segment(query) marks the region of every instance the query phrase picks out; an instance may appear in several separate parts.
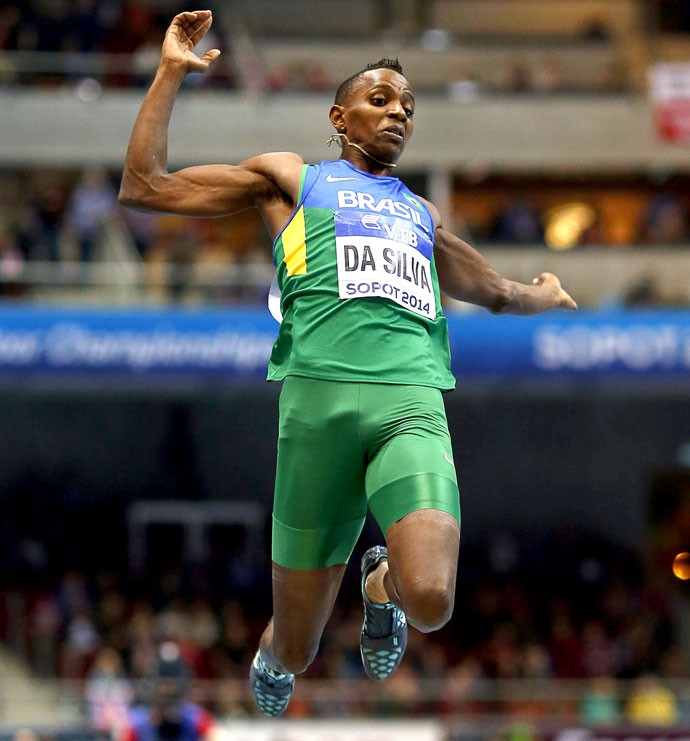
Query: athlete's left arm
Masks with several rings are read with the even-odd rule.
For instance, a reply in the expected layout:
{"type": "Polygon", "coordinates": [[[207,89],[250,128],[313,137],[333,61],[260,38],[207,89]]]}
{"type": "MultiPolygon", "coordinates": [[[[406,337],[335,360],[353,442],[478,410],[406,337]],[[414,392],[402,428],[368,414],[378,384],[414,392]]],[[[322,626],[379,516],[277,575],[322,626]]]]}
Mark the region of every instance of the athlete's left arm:
{"type": "Polygon", "coordinates": [[[442,226],[438,210],[426,201],[435,223],[434,256],[441,290],[452,298],[485,307],[495,313],[534,314],[556,308],[576,310],[578,305],[561,286],[559,279],[551,273],[542,273],[529,285],[503,278],[475,249],[442,226]]]}

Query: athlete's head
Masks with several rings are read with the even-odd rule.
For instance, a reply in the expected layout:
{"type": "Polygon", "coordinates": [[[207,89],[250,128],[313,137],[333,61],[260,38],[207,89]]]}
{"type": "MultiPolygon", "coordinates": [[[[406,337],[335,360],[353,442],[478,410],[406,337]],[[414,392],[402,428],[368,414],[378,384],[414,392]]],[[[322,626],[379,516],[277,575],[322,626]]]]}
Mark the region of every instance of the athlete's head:
{"type": "Polygon", "coordinates": [[[414,95],[397,59],[381,59],[346,79],[339,87],[336,93],[335,102],[330,111],[330,119],[337,132],[341,135],[344,146],[343,157],[355,159],[361,156],[362,147],[370,159],[380,164],[394,164],[403,152],[406,143],[413,133],[414,95]],[[353,153],[354,146],[360,154],[353,153]]]}
{"type": "Polygon", "coordinates": [[[378,69],[388,69],[396,72],[400,75],[404,77],[403,69],[398,60],[399,59],[382,58],[376,62],[370,63],[366,67],[350,76],[340,84],[336,92],[334,103],[337,105],[345,105],[350,94],[366,73],[378,69]]]}

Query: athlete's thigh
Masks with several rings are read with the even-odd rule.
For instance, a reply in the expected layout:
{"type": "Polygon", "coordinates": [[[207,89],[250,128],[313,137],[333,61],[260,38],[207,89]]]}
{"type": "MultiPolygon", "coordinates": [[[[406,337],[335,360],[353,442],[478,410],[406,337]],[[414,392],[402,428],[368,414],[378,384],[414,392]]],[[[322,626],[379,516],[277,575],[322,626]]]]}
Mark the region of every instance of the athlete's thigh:
{"type": "Polygon", "coordinates": [[[366,498],[364,490],[365,459],[357,432],[357,384],[323,381],[298,377],[287,377],[281,393],[278,453],[273,518],[273,559],[278,565],[297,570],[309,570],[347,562],[361,531],[366,513],[366,498]]]}
{"type": "Polygon", "coordinates": [[[411,386],[392,387],[388,390],[384,389],[385,401],[381,399],[379,411],[374,408],[370,417],[376,421],[377,435],[366,475],[366,485],[369,507],[385,534],[390,526],[411,512],[423,509],[437,509],[450,515],[459,522],[460,515],[458,486],[446,416],[441,393],[437,389],[411,386]]]}

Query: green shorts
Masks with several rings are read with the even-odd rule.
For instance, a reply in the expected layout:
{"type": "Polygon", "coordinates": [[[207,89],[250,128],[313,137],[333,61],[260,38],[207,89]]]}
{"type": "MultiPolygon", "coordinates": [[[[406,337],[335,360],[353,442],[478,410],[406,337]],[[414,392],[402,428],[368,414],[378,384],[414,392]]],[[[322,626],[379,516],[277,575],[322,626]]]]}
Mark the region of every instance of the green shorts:
{"type": "Polygon", "coordinates": [[[429,508],[442,510],[460,520],[459,494],[442,394],[438,389],[420,386],[329,381],[290,376],[285,379],[281,393],[277,468],[273,516],[272,558],[277,564],[294,569],[313,569],[347,562],[362,531],[368,506],[385,535],[391,525],[412,511],[429,508]]]}

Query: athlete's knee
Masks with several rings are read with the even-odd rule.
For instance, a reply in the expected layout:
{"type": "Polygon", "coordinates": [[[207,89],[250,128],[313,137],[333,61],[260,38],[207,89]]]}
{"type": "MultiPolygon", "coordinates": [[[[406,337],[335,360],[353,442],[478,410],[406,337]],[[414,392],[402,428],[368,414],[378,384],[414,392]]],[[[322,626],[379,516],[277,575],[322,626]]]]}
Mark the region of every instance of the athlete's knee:
{"type": "Polygon", "coordinates": [[[454,606],[454,585],[449,585],[431,580],[426,583],[420,580],[409,587],[402,599],[405,612],[409,623],[422,632],[427,633],[440,629],[450,620],[454,606]]]}

